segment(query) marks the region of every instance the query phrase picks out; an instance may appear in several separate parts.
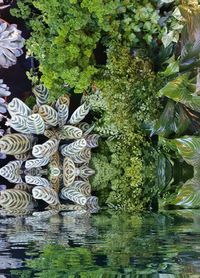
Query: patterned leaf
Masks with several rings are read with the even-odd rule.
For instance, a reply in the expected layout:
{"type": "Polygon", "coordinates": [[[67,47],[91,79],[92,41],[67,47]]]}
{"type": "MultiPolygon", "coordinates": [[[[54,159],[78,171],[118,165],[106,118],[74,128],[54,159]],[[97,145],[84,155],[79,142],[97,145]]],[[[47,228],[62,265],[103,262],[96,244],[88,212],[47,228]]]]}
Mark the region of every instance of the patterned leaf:
{"type": "Polygon", "coordinates": [[[42,105],[39,109],[39,113],[43,120],[44,120],[45,124],[52,126],[57,126],[58,122],[58,114],[55,109],[54,110],[51,106],[47,105],[42,105]]]}
{"type": "Polygon", "coordinates": [[[73,188],[81,193],[86,196],[89,196],[91,193],[91,184],[90,186],[89,182],[84,182],[86,181],[77,180],[79,181],[75,181],[72,186],[73,188]]]}
{"type": "Polygon", "coordinates": [[[20,175],[20,171],[23,161],[12,161],[10,162],[4,166],[5,167],[0,168],[0,175],[9,181],[9,182],[14,183],[22,183],[23,181],[20,175]]]}
{"type": "Polygon", "coordinates": [[[65,157],[63,163],[63,182],[65,187],[68,187],[73,184],[74,181],[76,176],[76,170],[75,165],[72,159],[68,157],[65,157]]]}
{"type": "Polygon", "coordinates": [[[50,139],[51,138],[53,137],[59,139],[57,138],[61,139],[63,138],[59,138],[59,132],[55,129],[46,129],[44,133],[45,136],[50,139]]]}
{"type": "Polygon", "coordinates": [[[39,159],[35,159],[27,160],[25,163],[25,168],[28,169],[35,168],[47,165],[49,162],[49,158],[43,158],[39,159]]]}
{"type": "Polygon", "coordinates": [[[51,138],[53,139],[50,139],[44,143],[40,145],[35,145],[33,148],[32,152],[33,156],[38,158],[49,157],[53,155],[58,150],[59,142],[57,139],[51,138]]]}
{"type": "Polygon", "coordinates": [[[35,186],[32,191],[33,197],[36,199],[41,199],[50,205],[53,206],[59,205],[60,202],[59,201],[57,193],[51,188],[50,187],[36,186],[35,186]]]}
{"type": "Polygon", "coordinates": [[[59,106],[63,105],[63,104],[68,106],[68,108],[70,103],[70,99],[69,95],[65,94],[65,95],[60,96],[57,101],[55,107],[57,110],[58,112],[59,106]]]}
{"type": "Polygon", "coordinates": [[[39,114],[34,114],[30,115],[27,119],[27,126],[29,130],[30,133],[35,134],[43,134],[45,130],[45,124],[42,118],[39,114]]]}
{"type": "Polygon", "coordinates": [[[83,104],[75,110],[71,117],[69,121],[70,124],[75,125],[77,124],[84,119],[87,114],[88,114],[90,109],[89,106],[84,103],[85,104],[83,104]]]}
{"type": "Polygon", "coordinates": [[[34,176],[26,175],[25,178],[26,183],[30,184],[43,186],[46,187],[50,187],[50,184],[48,180],[44,178],[38,176],[34,176]]]}
{"type": "Polygon", "coordinates": [[[17,57],[18,57],[23,54],[22,48],[24,44],[24,40],[21,35],[21,31],[17,29],[15,24],[9,24],[5,21],[1,19],[0,20],[0,67],[7,68],[8,68],[13,65],[15,65],[17,61],[17,57]]]}
{"type": "Polygon", "coordinates": [[[26,118],[22,116],[16,115],[17,116],[12,116],[12,117],[9,121],[9,125],[15,130],[18,132],[26,134],[30,134],[29,128],[27,126],[27,120],[26,118]]]}
{"type": "Polygon", "coordinates": [[[17,115],[21,116],[26,117],[30,115],[31,115],[32,112],[30,108],[23,102],[21,100],[17,98],[13,98],[11,102],[8,105],[8,112],[9,112],[11,116],[15,116],[17,115]]]}
{"type": "Polygon", "coordinates": [[[12,134],[8,134],[4,136],[4,137],[0,139],[0,151],[3,153],[11,155],[21,154],[25,153],[32,148],[33,138],[34,137],[26,135],[14,133],[12,134]]]}
{"type": "Polygon", "coordinates": [[[59,152],[57,152],[53,155],[52,156],[49,165],[50,174],[49,176],[49,180],[51,183],[53,189],[57,192],[59,192],[61,176],[61,174],[60,167],[61,169],[60,162],[60,157],[59,152]]]}
{"type": "Polygon", "coordinates": [[[12,210],[19,209],[25,209],[33,206],[33,202],[31,194],[28,193],[24,191],[16,189],[7,189],[9,190],[1,191],[0,194],[0,204],[3,208],[8,209],[14,209],[12,210]]]}
{"type": "Polygon", "coordinates": [[[60,128],[64,126],[67,121],[69,112],[69,108],[68,105],[63,104],[59,106],[58,109],[58,124],[60,128]]]}
{"type": "Polygon", "coordinates": [[[33,92],[36,97],[36,102],[38,106],[45,105],[47,102],[48,97],[49,93],[46,87],[42,84],[38,85],[37,85],[33,88],[33,92]]]}
{"type": "Polygon", "coordinates": [[[94,125],[90,126],[89,124],[85,122],[82,122],[78,124],[77,127],[81,129],[83,132],[84,136],[88,135],[94,128],[95,126],[94,125]]]}
{"type": "Polygon", "coordinates": [[[18,160],[23,160],[23,161],[28,159],[32,157],[31,153],[29,150],[28,152],[21,154],[14,155],[14,157],[18,160]]]}
{"type": "Polygon", "coordinates": [[[94,196],[91,196],[87,198],[87,203],[86,204],[87,208],[91,210],[95,210],[95,211],[99,209],[100,208],[98,204],[98,198],[94,196]]]}
{"type": "Polygon", "coordinates": [[[14,189],[28,192],[28,193],[32,193],[33,186],[30,185],[25,183],[18,183],[20,184],[16,184],[14,187],[14,189]]]}
{"type": "Polygon", "coordinates": [[[72,156],[71,157],[74,162],[74,163],[79,164],[85,163],[89,163],[89,161],[91,158],[91,150],[90,148],[86,148],[84,149],[78,153],[76,155],[72,156]]]}
{"type": "Polygon", "coordinates": [[[0,97],[4,97],[12,95],[11,94],[10,90],[9,92],[9,87],[5,84],[3,83],[3,79],[0,79],[0,97]]]}
{"type": "Polygon", "coordinates": [[[60,138],[63,139],[77,139],[81,138],[83,134],[81,130],[81,129],[78,128],[73,126],[67,125],[65,125],[65,127],[64,125],[60,131],[60,138]]]}
{"type": "Polygon", "coordinates": [[[87,143],[87,147],[89,148],[93,148],[98,147],[98,141],[100,137],[98,134],[93,134],[85,136],[85,139],[87,143]]]}
{"type": "Polygon", "coordinates": [[[87,197],[78,191],[72,188],[63,188],[61,191],[61,197],[64,199],[68,200],[68,199],[74,202],[75,203],[82,205],[85,205],[87,201],[87,197]]]}
{"type": "Polygon", "coordinates": [[[94,170],[90,168],[85,165],[81,166],[81,167],[77,169],[77,176],[80,176],[82,179],[86,180],[84,179],[88,179],[88,177],[96,173],[95,172],[94,170]]]}
{"type": "Polygon", "coordinates": [[[72,156],[78,153],[83,150],[86,146],[87,143],[85,139],[79,139],[72,143],[63,147],[61,150],[61,154],[64,156],[72,156]]]}

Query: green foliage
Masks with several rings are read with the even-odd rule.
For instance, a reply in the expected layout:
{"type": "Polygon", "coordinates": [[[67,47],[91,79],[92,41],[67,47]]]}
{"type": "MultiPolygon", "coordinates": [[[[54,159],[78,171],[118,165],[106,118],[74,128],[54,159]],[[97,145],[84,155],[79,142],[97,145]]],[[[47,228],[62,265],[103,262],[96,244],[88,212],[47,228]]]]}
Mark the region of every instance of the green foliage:
{"type": "Polygon", "coordinates": [[[96,84],[100,91],[94,92],[85,97],[94,110],[100,112],[97,115],[96,130],[104,137],[110,137],[101,146],[97,154],[92,157],[92,165],[96,170],[96,174],[92,181],[92,185],[98,193],[102,202],[105,202],[129,211],[142,210],[148,207],[153,197],[158,194],[160,190],[157,184],[155,184],[155,167],[158,155],[156,150],[152,146],[146,139],[143,127],[148,123],[152,121],[159,112],[159,105],[155,92],[157,88],[161,87],[163,82],[161,78],[153,73],[150,61],[144,60],[138,56],[132,59],[128,47],[120,48],[116,46],[108,54],[108,61],[107,68],[102,77],[96,84]]]}
{"type": "Polygon", "coordinates": [[[28,52],[36,57],[40,63],[39,69],[42,74],[41,80],[48,89],[52,89],[58,96],[60,87],[66,84],[75,89],[75,92],[82,92],[87,89],[93,82],[99,70],[100,65],[97,64],[94,52],[97,46],[104,44],[108,50],[117,42],[130,48],[141,47],[145,49],[154,43],[161,39],[163,31],[158,22],[159,17],[156,5],[146,0],[140,1],[136,0],[132,1],[105,0],[97,1],[95,0],[91,1],[85,0],[77,1],[69,0],[61,2],[57,0],[42,0],[34,1],[28,0],[24,1],[20,0],[17,3],[18,9],[13,9],[12,14],[18,17],[23,17],[32,30],[31,35],[27,42],[28,52]]]}

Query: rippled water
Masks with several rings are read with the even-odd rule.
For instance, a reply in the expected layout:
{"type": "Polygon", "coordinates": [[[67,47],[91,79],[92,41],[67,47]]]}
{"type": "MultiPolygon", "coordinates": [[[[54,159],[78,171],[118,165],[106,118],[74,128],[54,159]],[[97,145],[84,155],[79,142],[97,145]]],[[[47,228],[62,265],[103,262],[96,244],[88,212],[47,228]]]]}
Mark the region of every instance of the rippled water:
{"type": "Polygon", "coordinates": [[[131,215],[119,213],[112,211],[102,211],[98,214],[92,215],[86,212],[79,212],[78,214],[73,212],[66,212],[47,219],[29,216],[25,217],[1,217],[0,222],[0,278],[5,277],[17,277],[21,278],[38,277],[42,277],[55,278],[59,277],[79,278],[92,277],[96,278],[125,277],[159,277],[163,278],[180,277],[200,277],[200,211],[194,210],[184,210],[180,211],[171,211],[159,213],[151,213],[131,215]]]}

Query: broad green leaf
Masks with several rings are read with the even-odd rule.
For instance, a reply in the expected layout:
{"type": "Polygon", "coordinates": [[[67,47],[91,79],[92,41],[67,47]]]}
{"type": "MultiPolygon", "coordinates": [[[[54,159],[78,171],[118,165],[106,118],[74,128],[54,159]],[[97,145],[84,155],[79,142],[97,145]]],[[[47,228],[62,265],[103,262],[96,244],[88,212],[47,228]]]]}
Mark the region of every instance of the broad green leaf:
{"type": "Polygon", "coordinates": [[[166,86],[159,91],[159,96],[165,96],[177,102],[179,102],[190,108],[195,111],[200,112],[200,96],[196,95],[195,94],[196,89],[196,85],[191,82],[188,78],[188,75],[184,74],[177,77],[175,80],[168,82],[166,86]]]}
{"type": "Polygon", "coordinates": [[[164,110],[160,118],[157,122],[152,130],[151,135],[154,134],[158,134],[167,138],[170,134],[175,133],[178,135],[181,135],[190,126],[191,122],[191,121],[186,112],[181,104],[177,104],[173,101],[169,99],[164,110]]]}
{"type": "Polygon", "coordinates": [[[175,147],[186,162],[194,167],[199,167],[200,165],[200,137],[190,136],[184,136],[184,137],[176,139],[172,139],[166,140],[165,141],[166,144],[173,149],[175,147]]]}
{"type": "Polygon", "coordinates": [[[186,182],[179,191],[176,197],[174,198],[173,196],[170,201],[170,197],[168,202],[174,205],[180,206],[184,208],[200,208],[200,180],[198,177],[194,177],[186,182]]]}
{"type": "Polygon", "coordinates": [[[177,61],[179,60],[175,61],[169,64],[166,69],[162,74],[165,76],[169,76],[171,75],[179,72],[179,61],[177,61]]]}

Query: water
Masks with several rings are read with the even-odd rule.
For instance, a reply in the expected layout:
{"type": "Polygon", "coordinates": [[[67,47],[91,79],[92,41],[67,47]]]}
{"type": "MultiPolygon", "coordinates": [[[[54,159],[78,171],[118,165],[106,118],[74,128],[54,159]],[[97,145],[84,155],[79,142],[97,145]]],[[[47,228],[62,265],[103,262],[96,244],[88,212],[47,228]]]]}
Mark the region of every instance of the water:
{"type": "Polygon", "coordinates": [[[0,278],[7,277],[27,278],[31,277],[54,278],[63,277],[76,278],[95,277],[93,278],[132,277],[158,277],[162,278],[183,277],[200,277],[200,211],[196,210],[187,210],[171,211],[159,213],[129,214],[119,213],[107,210],[96,214],[91,215],[87,212],[81,212],[77,213],[71,212],[55,215],[48,219],[37,218],[32,216],[20,217],[1,217],[0,222],[0,278]]]}

